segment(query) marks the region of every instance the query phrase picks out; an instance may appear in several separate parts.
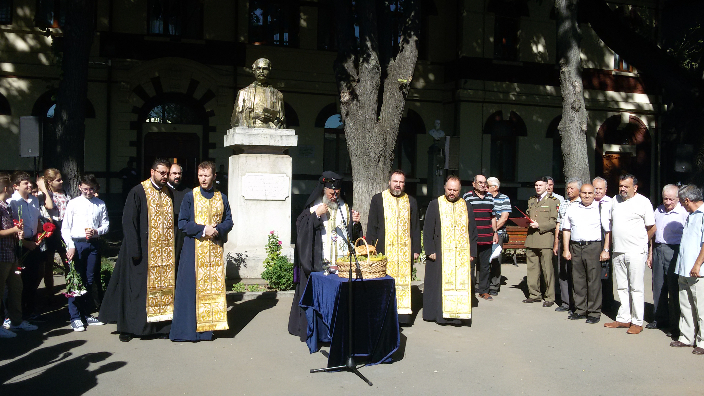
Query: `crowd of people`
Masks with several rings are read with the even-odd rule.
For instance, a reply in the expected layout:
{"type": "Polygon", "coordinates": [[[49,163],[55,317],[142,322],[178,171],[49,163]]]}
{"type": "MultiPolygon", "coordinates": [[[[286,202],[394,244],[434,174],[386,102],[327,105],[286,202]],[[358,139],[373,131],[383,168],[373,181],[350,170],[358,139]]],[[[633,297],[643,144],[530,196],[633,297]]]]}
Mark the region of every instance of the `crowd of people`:
{"type": "MultiPolygon", "coordinates": [[[[662,191],[663,203],[654,209],[649,199],[638,193],[638,180],[634,175],[625,174],[620,177],[617,196],[606,196],[607,181],[600,177],[587,181],[572,179],[566,182],[566,198],[554,193],[554,180],[547,176],[536,180],[523,220],[526,226],[527,295],[523,303],[542,303],[543,307],[567,313],[570,320],[583,320],[588,324],[600,323],[602,312],[615,308],[612,279],[614,275],[620,304],[614,321],[603,324],[607,328],[626,329],[626,334],[637,335],[645,328],[660,329],[673,338],[672,347],[693,347],[693,354],[703,354],[704,299],[701,267],[704,260],[704,214],[701,189],[694,185],[678,186],[667,184],[662,191]],[[644,278],[646,266],[652,269],[654,319],[644,327],[644,278]]],[[[453,174],[446,179],[443,195],[430,201],[425,212],[422,249],[418,203],[405,193],[405,173],[397,169],[390,176],[388,189],[373,196],[369,210],[367,241],[388,257],[387,273],[395,278],[399,323],[405,323],[410,312],[410,280],[412,264],[424,248],[426,257],[423,297],[423,320],[458,325],[470,323],[472,306],[481,301],[492,301],[499,293],[502,280],[499,247],[509,240],[506,228],[511,212],[511,199],[500,191],[500,182],[496,177],[474,176],[471,190],[461,196],[461,180],[453,174]]],[[[305,340],[308,335],[305,313],[298,304],[311,272],[331,270],[339,257],[346,257],[350,250],[346,242],[362,236],[359,214],[347,206],[341,186],[342,177],[332,172],[324,172],[296,222],[297,232],[295,269],[297,285],[288,325],[289,332],[305,340]]]]}
{"type": "Polygon", "coordinates": [[[123,238],[119,255],[107,289],[103,290],[100,280],[101,259],[100,238],[108,232],[110,225],[105,204],[98,196],[100,186],[93,174],[80,177],[79,196],[72,199],[64,192],[61,172],[49,168],[36,180],[24,171],[11,175],[0,174],[0,287],[5,317],[0,338],[14,338],[17,331],[35,331],[38,327],[30,322],[37,320],[36,295],[42,279],[49,299],[54,294],[53,273],[57,252],[67,277],[68,317],[72,331],[83,332],[89,326],[116,323],[120,341],[128,342],[134,337],[168,337],[175,341],[195,341],[212,339],[212,330],[227,330],[223,245],[233,224],[227,197],[215,188],[216,169],[214,162],[206,161],[198,165],[198,187],[191,189],[182,184],[183,167],[158,158],[152,165],[150,177],[128,190],[122,218],[123,238]],[[204,277],[211,280],[207,285],[195,281],[204,277]]]}
{"type": "MultiPolygon", "coordinates": [[[[48,169],[36,180],[27,173],[0,174],[0,287],[5,319],[0,330],[0,338],[13,338],[17,331],[36,331],[38,286],[43,279],[48,298],[53,295],[53,270],[57,253],[66,272],[76,272],[82,291],[67,295],[70,327],[79,333],[90,326],[116,323],[120,341],[129,341],[134,337],[167,337],[174,341],[211,340],[214,330],[228,329],[223,248],[233,224],[227,197],[216,188],[216,165],[208,160],[198,165],[198,186],[193,189],[183,186],[181,166],[159,158],[152,165],[149,178],[131,188],[127,195],[122,220],[124,237],[111,280],[104,292],[100,282],[100,239],[110,228],[105,204],[98,196],[100,186],[93,174],[81,176],[78,197],[71,198],[63,189],[62,174],[56,169],[48,169]]],[[[614,321],[603,324],[605,328],[626,329],[627,334],[638,335],[644,328],[660,329],[675,339],[670,346],[693,348],[693,354],[703,354],[704,284],[700,281],[704,259],[704,216],[702,190],[693,184],[680,187],[668,183],[662,190],[662,203],[654,209],[649,199],[638,193],[638,179],[629,173],[620,177],[617,196],[607,197],[607,181],[599,176],[590,182],[570,178],[566,184],[566,198],[555,193],[552,177],[538,178],[523,219],[526,225],[527,296],[522,303],[539,303],[588,324],[600,323],[602,312],[614,308],[612,275],[615,279],[620,304],[614,321]],[[652,268],[653,320],[645,325],[644,268],[652,268]]],[[[450,175],[444,185],[445,194],[430,201],[425,212],[421,238],[420,211],[416,199],[405,193],[406,174],[398,169],[390,174],[389,188],[371,198],[366,239],[388,258],[387,273],[394,277],[400,323],[408,323],[411,313],[411,270],[424,249],[426,261],[423,296],[423,319],[443,324],[467,324],[478,301],[490,302],[499,294],[502,281],[499,248],[509,238],[506,229],[512,209],[510,198],[501,192],[498,178],[474,175],[471,190],[463,195],[460,178],[450,175]]],[[[307,339],[307,318],[298,303],[311,272],[334,271],[337,260],[350,252],[347,242],[363,236],[360,215],[346,203],[340,174],[324,172],[297,219],[294,276],[296,290],[288,325],[289,333],[307,339]]]]}

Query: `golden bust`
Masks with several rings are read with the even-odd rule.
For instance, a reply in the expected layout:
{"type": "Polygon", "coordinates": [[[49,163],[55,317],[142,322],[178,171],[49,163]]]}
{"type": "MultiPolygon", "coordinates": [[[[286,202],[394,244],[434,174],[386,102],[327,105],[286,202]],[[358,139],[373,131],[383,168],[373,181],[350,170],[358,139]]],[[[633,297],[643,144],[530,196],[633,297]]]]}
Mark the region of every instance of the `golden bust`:
{"type": "Polygon", "coordinates": [[[276,129],[285,128],[285,119],[283,95],[276,89],[269,84],[267,80],[271,69],[271,64],[269,60],[265,58],[260,58],[253,63],[252,68],[256,81],[239,91],[232,115],[231,122],[232,127],[267,128],[271,128],[276,129]]]}

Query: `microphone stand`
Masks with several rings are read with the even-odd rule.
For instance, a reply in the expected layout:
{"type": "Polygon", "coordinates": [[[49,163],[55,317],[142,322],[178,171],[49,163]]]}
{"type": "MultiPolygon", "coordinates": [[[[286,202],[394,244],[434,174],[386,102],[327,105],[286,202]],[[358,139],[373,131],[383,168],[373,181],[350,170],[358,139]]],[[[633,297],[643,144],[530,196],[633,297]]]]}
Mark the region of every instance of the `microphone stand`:
{"type": "MultiPolygon", "coordinates": [[[[345,364],[338,366],[315,369],[311,369],[309,373],[341,371],[347,371],[355,374],[370,386],[373,386],[372,382],[362,375],[357,368],[354,360],[353,343],[353,329],[354,325],[353,302],[353,295],[352,258],[354,257],[356,272],[355,270],[356,279],[363,280],[360,265],[354,247],[351,242],[347,224],[341,206],[339,206],[340,213],[345,231],[346,235],[340,235],[347,245],[350,253],[350,264],[348,278],[348,303],[347,350],[345,364]]],[[[337,197],[337,192],[334,196],[337,197]]]]}

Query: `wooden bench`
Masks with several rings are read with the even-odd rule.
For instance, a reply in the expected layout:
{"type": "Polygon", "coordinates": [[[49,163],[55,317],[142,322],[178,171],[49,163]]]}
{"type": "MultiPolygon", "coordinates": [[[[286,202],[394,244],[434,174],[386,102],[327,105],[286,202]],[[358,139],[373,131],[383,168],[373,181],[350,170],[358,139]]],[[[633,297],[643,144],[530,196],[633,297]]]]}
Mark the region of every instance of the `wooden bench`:
{"type": "Polygon", "coordinates": [[[504,243],[502,248],[507,254],[511,255],[513,260],[513,264],[517,266],[517,249],[525,249],[525,242],[527,234],[528,229],[523,227],[515,226],[507,226],[506,229],[508,236],[508,241],[504,243]],[[510,253],[505,251],[512,250],[510,253]]]}

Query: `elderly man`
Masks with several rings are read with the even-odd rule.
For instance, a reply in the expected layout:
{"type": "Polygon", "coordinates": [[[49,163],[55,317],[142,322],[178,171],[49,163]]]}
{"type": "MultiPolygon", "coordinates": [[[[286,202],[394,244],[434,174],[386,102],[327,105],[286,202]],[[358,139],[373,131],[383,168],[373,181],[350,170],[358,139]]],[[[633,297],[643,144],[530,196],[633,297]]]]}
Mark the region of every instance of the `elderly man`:
{"type": "Polygon", "coordinates": [[[678,192],[678,187],[672,184],[668,184],[662,189],[663,204],[658,206],[654,211],[655,223],[654,243],[651,243],[648,260],[648,266],[653,270],[652,283],[654,314],[654,320],[647,325],[647,329],[670,329],[678,324],[679,316],[678,287],[678,279],[674,272],[680,246],[681,237],[688,214],[685,208],[679,203],[678,192]]]}
{"type": "MultiPolygon", "coordinates": [[[[611,260],[605,260],[601,262],[602,270],[602,311],[609,311],[614,303],[613,284],[611,260]]],[[[599,204],[600,212],[607,212],[610,218],[611,203],[612,198],[606,195],[607,191],[607,181],[601,177],[596,177],[592,180],[595,196],[595,201],[599,204]]],[[[608,245],[603,245],[602,248],[609,249],[612,247],[608,245]]],[[[602,241],[604,241],[604,235],[602,235],[602,241]]]]}
{"type": "Polygon", "coordinates": [[[385,254],[388,258],[387,267],[387,274],[395,279],[399,323],[408,323],[412,314],[411,299],[411,277],[413,261],[418,258],[421,251],[420,231],[417,200],[405,193],[405,173],[401,170],[394,170],[390,176],[389,189],[377,194],[372,197],[369,212],[367,228],[367,239],[369,243],[375,245],[377,252],[385,254]]]}
{"type": "Polygon", "coordinates": [[[556,273],[557,283],[556,291],[560,297],[560,305],[554,310],[558,312],[574,311],[575,304],[574,303],[572,277],[572,261],[563,257],[561,260],[560,251],[569,247],[565,244],[561,243],[559,239],[559,233],[565,230],[563,219],[569,207],[580,202],[580,188],[582,184],[581,180],[573,178],[568,180],[566,190],[567,198],[560,206],[558,212],[558,217],[556,229],[556,235],[557,239],[555,255],[553,258],[554,269],[556,273]],[[563,249],[559,248],[563,245],[563,249]]]}
{"type": "Polygon", "coordinates": [[[571,205],[562,218],[563,240],[563,256],[566,260],[571,262],[572,269],[571,273],[573,286],[573,294],[575,309],[569,319],[576,320],[587,318],[586,323],[593,324],[600,322],[601,310],[601,267],[600,260],[609,256],[601,247],[602,243],[602,228],[605,232],[605,238],[608,242],[610,234],[608,213],[600,213],[598,202],[594,202],[594,187],[590,184],[583,184],[580,189],[580,202],[571,205]]]}
{"type": "Polygon", "coordinates": [[[644,300],[644,273],[648,251],[648,242],[655,231],[655,223],[652,206],[649,199],[637,193],[637,178],[630,174],[620,175],[619,188],[619,195],[615,196],[612,202],[611,215],[611,227],[613,242],[613,261],[618,293],[621,304],[615,321],[603,325],[608,328],[628,328],[627,334],[639,334],[643,328],[644,300]]]}
{"type": "Polygon", "coordinates": [[[289,333],[300,337],[301,341],[305,341],[307,337],[307,321],[304,310],[299,307],[299,302],[307,284],[311,272],[323,272],[327,265],[337,263],[337,258],[347,255],[349,250],[345,239],[353,242],[362,235],[359,212],[352,210],[345,201],[341,189],[342,177],[334,172],[326,171],[320,176],[318,184],[307,200],[301,213],[296,220],[297,242],[295,247],[294,270],[294,280],[296,287],[288,324],[289,333]]]}
{"type": "Polygon", "coordinates": [[[283,96],[280,91],[269,84],[268,77],[271,70],[271,62],[265,58],[260,58],[255,61],[252,66],[252,71],[256,79],[256,81],[239,91],[231,119],[231,126],[236,127],[261,128],[285,128],[285,116],[283,96]]]}
{"type": "Polygon", "coordinates": [[[691,347],[696,345],[692,353],[698,355],[704,355],[704,281],[704,272],[701,267],[704,262],[704,214],[702,210],[703,198],[701,189],[693,185],[688,185],[680,189],[678,195],[680,203],[689,213],[682,235],[678,258],[676,264],[675,272],[678,276],[680,313],[679,328],[680,335],[678,340],[671,343],[671,347],[691,347]]]}
{"type": "MultiPolygon", "coordinates": [[[[502,246],[508,237],[506,230],[506,225],[512,210],[510,198],[506,195],[500,192],[500,182],[498,178],[490,176],[487,180],[487,188],[489,192],[493,197],[494,203],[493,215],[496,220],[496,229],[498,244],[502,246]]],[[[499,294],[501,282],[501,264],[500,257],[492,261],[491,266],[491,278],[489,288],[489,293],[492,297],[499,294]]]]}
{"type": "Polygon", "coordinates": [[[474,281],[471,276],[471,263],[477,252],[477,229],[472,205],[460,198],[461,182],[457,176],[449,175],[444,183],[445,194],[431,201],[428,206],[423,231],[424,246],[427,256],[423,296],[423,320],[434,321],[439,324],[461,324],[463,320],[471,320],[472,296],[472,288],[474,281]]]}
{"type": "Polygon", "coordinates": [[[483,174],[475,175],[472,185],[474,189],[464,194],[463,199],[472,205],[475,218],[477,231],[478,235],[476,256],[479,260],[479,266],[477,269],[478,285],[476,291],[481,298],[490,301],[493,299],[489,292],[491,273],[491,260],[492,244],[497,243],[498,239],[495,232],[496,228],[496,219],[493,214],[494,204],[493,199],[493,195],[488,193],[487,188],[487,179],[483,174]]]}

